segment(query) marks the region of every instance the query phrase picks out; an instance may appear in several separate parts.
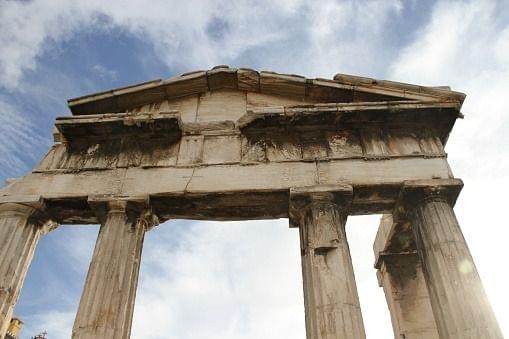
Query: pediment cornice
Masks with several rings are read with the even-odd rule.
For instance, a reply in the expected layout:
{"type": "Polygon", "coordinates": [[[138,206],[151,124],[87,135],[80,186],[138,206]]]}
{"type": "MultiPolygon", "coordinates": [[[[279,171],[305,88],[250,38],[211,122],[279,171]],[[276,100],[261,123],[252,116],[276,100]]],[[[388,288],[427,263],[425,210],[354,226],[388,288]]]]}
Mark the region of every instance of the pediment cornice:
{"type": "Polygon", "coordinates": [[[445,87],[429,87],[376,79],[341,74],[337,74],[333,79],[309,79],[299,75],[285,74],[241,68],[237,69],[226,66],[216,66],[210,70],[191,72],[165,80],[160,79],[88,95],[68,100],[68,104],[73,115],[83,115],[122,112],[146,104],[163,100],[170,100],[222,89],[252,92],[298,98],[325,103],[379,102],[388,101],[416,101],[457,102],[460,106],[466,96],[462,93],[453,91],[445,87]]]}

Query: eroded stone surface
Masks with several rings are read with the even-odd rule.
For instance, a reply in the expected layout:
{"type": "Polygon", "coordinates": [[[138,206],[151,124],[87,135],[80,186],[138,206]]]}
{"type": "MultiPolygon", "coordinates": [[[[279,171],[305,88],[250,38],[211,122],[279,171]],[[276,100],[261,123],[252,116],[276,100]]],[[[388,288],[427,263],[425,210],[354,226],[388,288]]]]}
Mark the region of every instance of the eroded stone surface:
{"type": "Polygon", "coordinates": [[[427,339],[439,339],[435,319],[431,307],[429,296],[422,269],[419,257],[416,253],[402,253],[400,254],[393,254],[384,256],[378,271],[379,277],[379,281],[384,290],[392,321],[395,338],[416,339],[426,338],[427,339]]]}

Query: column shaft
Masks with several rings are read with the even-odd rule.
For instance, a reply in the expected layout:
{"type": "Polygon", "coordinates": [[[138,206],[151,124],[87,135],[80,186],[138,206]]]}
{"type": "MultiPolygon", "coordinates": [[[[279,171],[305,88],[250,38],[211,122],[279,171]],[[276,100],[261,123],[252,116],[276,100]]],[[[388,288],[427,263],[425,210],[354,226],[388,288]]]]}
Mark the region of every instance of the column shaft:
{"type": "Polygon", "coordinates": [[[29,266],[33,257],[34,251],[42,232],[42,228],[30,222],[29,218],[35,210],[34,208],[17,204],[8,203],[0,205],[0,338],[4,337],[11,319],[15,305],[19,296],[29,266]]]}
{"type": "Polygon", "coordinates": [[[389,308],[394,332],[394,339],[439,339],[435,321],[431,307],[428,293],[419,258],[417,254],[396,254],[383,257],[381,266],[378,272],[380,283],[384,290],[389,308]]]}
{"type": "Polygon", "coordinates": [[[116,207],[109,210],[105,221],[101,226],[75,321],[73,331],[72,338],[80,339],[103,338],[129,338],[130,334],[142,248],[145,233],[147,226],[145,221],[140,219],[136,222],[129,221],[126,215],[125,209],[116,207]]]}
{"type": "Polygon", "coordinates": [[[330,202],[315,202],[308,207],[299,227],[301,235],[302,263],[306,317],[306,323],[307,339],[365,338],[365,334],[355,280],[350,254],[345,231],[346,215],[334,204],[330,202]]]}
{"type": "Polygon", "coordinates": [[[432,196],[419,201],[414,211],[414,231],[416,238],[418,251],[423,265],[423,270],[429,290],[431,303],[437,324],[440,338],[503,338],[494,314],[488,300],[468,247],[463,236],[451,205],[439,196],[432,196]]]}

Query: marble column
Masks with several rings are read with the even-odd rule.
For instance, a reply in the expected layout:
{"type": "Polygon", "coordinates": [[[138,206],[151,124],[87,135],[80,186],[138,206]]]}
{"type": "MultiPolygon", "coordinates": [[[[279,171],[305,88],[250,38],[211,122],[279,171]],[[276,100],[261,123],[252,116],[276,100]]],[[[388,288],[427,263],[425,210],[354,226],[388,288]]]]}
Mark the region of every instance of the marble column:
{"type": "Polygon", "coordinates": [[[40,215],[40,209],[43,205],[38,201],[29,204],[11,203],[6,203],[0,204],[0,338],[3,338],[7,330],[29,266],[32,260],[37,243],[41,236],[57,226],[40,215]]]}
{"type": "Polygon", "coordinates": [[[107,201],[105,215],[98,236],[73,329],[72,338],[79,339],[103,338],[114,339],[124,339],[130,337],[135,298],[143,243],[145,232],[158,221],[149,212],[134,215],[128,211],[128,202],[120,200],[107,201]]]}
{"type": "Polygon", "coordinates": [[[345,229],[349,205],[352,194],[352,187],[345,185],[335,185],[292,189],[290,193],[290,217],[292,225],[299,227],[301,239],[301,248],[307,339],[365,338],[365,334],[356,285],[345,229]]]}
{"type": "Polygon", "coordinates": [[[438,180],[434,181],[405,183],[401,198],[405,200],[406,209],[412,219],[412,224],[416,239],[417,248],[423,267],[423,271],[429,291],[431,304],[435,317],[440,338],[481,338],[485,339],[496,338],[503,338],[502,334],[483,287],[473,260],[453,210],[452,206],[462,184],[459,180],[438,180]]]}
{"type": "Polygon", "coordinates": [[[419,257],[416,253],[407,253],[403,254],[394,254],[383,256],[380,261],[380,266],[377,273],[380,285],[384,291],[391,316],[395,339],[399,339],[403,338],[408,339],[437,339],[439,338],[434,317],[431,307],[429,296],[419,257]]]}

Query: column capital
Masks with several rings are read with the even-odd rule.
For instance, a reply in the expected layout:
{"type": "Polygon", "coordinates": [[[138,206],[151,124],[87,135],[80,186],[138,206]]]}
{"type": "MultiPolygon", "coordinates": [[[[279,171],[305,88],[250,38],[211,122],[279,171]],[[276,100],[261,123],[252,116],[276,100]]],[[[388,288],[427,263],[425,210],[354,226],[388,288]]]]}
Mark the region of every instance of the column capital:
{"type": "Polygon", "coordinates": [[[406,181],[403,183],[392,214],[395,221],[403,220],[408,218],[408,214],[411,213],[414,208],[422,202],[429,200],[440,200],[449,203],[453,207],[463,186],[463,181],[460,179],[454,178],[452,179],[435,179],[413,180],[406,181]]]}
{"type": "Polygon", "coordinates": [[[18,203],[12,202],[3,202],[5,203],[0,203],[0,215],[5,216],[11,216],[29,217],[37,211],[37,208],[34,206],[18,203]]]}
{"type": "Polygon", "coordinates": [[[5,216],[15,216],[27,219],[31,225],[32,224],[41,228],[42,234],[46,234],[58,227],[58,224],[52,220],[53,218],[47,213],[45,200],[40,195],[31,195],[27,196],[8,196],[0,197],[0,215],[5,216]]]}
{"type": "Polygon", "coordinates": [[[103,195],[96,195],[94,196],[89,196],[88,203],[101,223],[105,222],[107,216],[111,214],[118,213],[125,214],[130,221],[137,224],[143,224],[146,231],[159,224],[159,219],[150,207],[150,200],[148,195],[133,197],[103,195]]]}
{"type": "Polygon", "coordinates": [[[347,210],[351,202],[353,194],[353,186],[346,184],[337,184],[335,185],[319,185],[291,188],[289,194],[289,211],[290,227],[298,227],[299,221],[302,217],[309,209],[310,207],[322,204],[332,204],[341,209],[347,210]]]}
{"type": "Polygon", "coordinates": [[[33,214],[38,210],[42,211],[45,207],[44,201],[41,196],[6,196],[0,197],[0,214],[15,214],[21,216],[25,216],[29,217],[33,214]]]}

